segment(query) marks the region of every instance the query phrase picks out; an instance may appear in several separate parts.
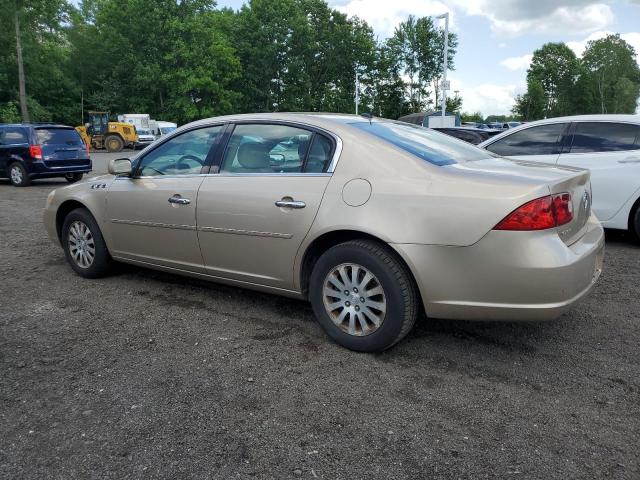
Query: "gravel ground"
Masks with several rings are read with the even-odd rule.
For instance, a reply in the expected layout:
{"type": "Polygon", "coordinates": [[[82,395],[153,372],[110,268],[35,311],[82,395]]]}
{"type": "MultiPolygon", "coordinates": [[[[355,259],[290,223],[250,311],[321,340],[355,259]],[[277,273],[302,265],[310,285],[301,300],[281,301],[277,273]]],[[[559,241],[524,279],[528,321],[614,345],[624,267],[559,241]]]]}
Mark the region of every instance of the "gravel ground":
{"type": "MultiPolygon", "coordinates": [[[[62,251],[49,242],[40,220],[47,192],[66,183],[51,179],[20,190],[0,182],[0,479],[148,478],[304,478],[349,479],[551,478],[640,479],[640,295],[640,248],[623,235],[608,231],[604,274],[595,290],[583,303],[557,321],[536,324],[449,322],[422,319],[406,340],[382,355],[355,354],[331,343],[314,320],[310,305],[297,301],[126,266],[107,279],[80,279],[66,264],[62,251]]],[[[95,154],[96,172],[105,171],[106,155],[95,154]]]]}

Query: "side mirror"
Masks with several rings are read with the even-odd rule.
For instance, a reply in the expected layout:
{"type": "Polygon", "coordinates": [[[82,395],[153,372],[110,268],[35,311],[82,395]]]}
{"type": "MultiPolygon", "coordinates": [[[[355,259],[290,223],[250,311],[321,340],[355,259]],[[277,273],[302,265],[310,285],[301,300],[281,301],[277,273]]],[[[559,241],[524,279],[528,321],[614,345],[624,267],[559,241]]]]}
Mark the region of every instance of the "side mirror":
{"type": "Polygon", "coordinates": [[[127,158],[123,158],[119,159],[115,159],[109,160],[108,165],[108,172],[113,175],[126,175],[131,173],[132,169],[132,165],[131,161],[127,158]]]}

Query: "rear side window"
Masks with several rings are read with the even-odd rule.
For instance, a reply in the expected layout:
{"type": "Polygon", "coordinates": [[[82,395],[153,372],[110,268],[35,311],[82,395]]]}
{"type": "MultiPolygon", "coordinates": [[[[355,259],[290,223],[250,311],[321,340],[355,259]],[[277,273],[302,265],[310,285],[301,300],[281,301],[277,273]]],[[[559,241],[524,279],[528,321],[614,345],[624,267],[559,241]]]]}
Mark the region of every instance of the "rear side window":
{"type": "Polygon", "coordinates": [[[487,146],[486,149],[501,156],[551,155],[560,153],[562,135],[567,125],[564,123],[553,124],[543,125],[527,128],[506,136],[487,146]]]}
{"type": "Polygon", "coordinates": [[[48,128],[44,129],[36,129],[36,135],[38,144],[43,145],[82,145],[82,140],[79,134],[74,129],[52,128],[48,128]]]}
{"type": "Polygon", "coordinates": [[[19,127],[7,127],[0,129],[0,144],[8,145],[15,144],[21,144],[28,143],[28,139],[26,129],[19,127]]]}
{"type": "Polygon", "coordinates": [[[326,171],[330,163],[332,148],[332,142],[322,135],[302,128],[279,124],[240,124],[235,126],[233,133],[226,148],[221,171],[233,173],[321,173],[326,171]]]}
{"type": "Polygon", "coordinates": [[[640,125],[620,123],[600,122],[577,122],[570,153],[607,152],[640,149],[640,125]]]}
{"type": "Polygon", "coordinates": [[[427,128],[392,122],[354,122],[352,126],[379,138],[428,162],[438,166],[454,164],[469,161],[491,158],[490,154],[473,146],[447,135],[427,128]]]}

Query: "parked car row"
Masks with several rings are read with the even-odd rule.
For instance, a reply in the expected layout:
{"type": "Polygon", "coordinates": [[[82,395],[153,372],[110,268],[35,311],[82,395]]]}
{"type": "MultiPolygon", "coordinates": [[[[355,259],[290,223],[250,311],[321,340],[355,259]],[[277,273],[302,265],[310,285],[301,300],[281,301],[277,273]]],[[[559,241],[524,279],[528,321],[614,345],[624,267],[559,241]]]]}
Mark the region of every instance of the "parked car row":
{"type": "Polygon", "coordinates": [[[589,170],[505,159],[430,129],[394,121],[361,116],[329,114],[255,114],[213,118],[191,123],[158,140],[132,159],[111,160],[108,174],[55,190],[47,198],[44,223],[52,240],[61,245],[72,268],[81,276],[92,278],[107,274],[114,260],[308,300],[322,328],[339,344],[357,351],[380,351],[395,345],[410,331],[421,309],[430,317],[481,320],[541,320],[555,318],[589,292],[600,275],[604,249],[603,228],[591,212],[589,170]]]}

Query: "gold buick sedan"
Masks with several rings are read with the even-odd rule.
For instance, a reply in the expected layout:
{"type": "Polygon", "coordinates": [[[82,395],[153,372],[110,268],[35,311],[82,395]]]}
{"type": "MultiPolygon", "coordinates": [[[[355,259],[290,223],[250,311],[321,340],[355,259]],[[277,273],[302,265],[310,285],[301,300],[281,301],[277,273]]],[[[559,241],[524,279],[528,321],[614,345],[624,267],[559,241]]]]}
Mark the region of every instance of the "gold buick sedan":
{"type": "Polygon", "coordinates": [[[542,320],[555,318],[591,290],[601,271],[604,246],[603,228],[591,212],[591,192],[588,170],[507,160],[438,132],[394,121],[350,115],[320,114],[253,114],[213,118],[188,124],[143,150],[133,159],[111,160],[108,174],[54,190],[47,199],[44,222],[51,238],[61,245],[72,268],[83,277],[94,278],[107,274],[114,260],[218,282],[309,300],[321,326],[337,343],[356,351],[380,351],[395,345],[409,332],[421,310],[433,318],[484,320],[542,320]]]}

